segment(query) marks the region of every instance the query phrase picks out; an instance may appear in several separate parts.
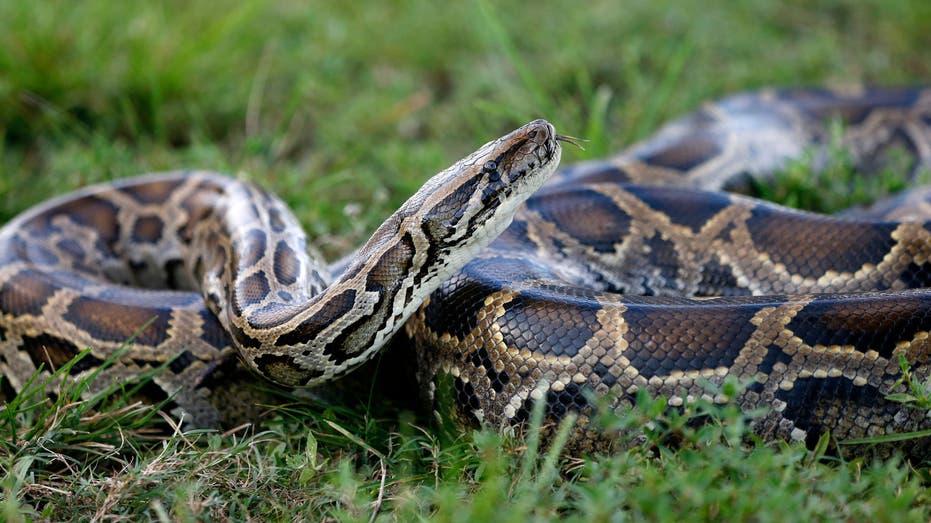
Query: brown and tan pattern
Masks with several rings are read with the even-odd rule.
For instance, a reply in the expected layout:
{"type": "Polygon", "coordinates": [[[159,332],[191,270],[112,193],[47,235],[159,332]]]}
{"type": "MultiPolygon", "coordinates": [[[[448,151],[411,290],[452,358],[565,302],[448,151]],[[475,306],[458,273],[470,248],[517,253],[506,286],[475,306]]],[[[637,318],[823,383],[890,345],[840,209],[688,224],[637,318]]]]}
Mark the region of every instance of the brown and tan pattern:
{"type": "MultiPolygon", "coordinates": [[[[568,167],[543,186],[559,162],[561,137],[539,120],[490,143],[425,183],[335,275],[312,252],[296,220],[277,198],[249,184],[208,173],[175,173],[139,178],[88,189],[30,210],[0,230],[0,369],[11,394],[40,367],[58,367],[86,346],[94,349],[73,371],[87,374],[129,340],[129,351],[98,380],[100,386],[169,362],[146,393],[156,400],[172,397],[169,409],[198,426],[213,426],[252,415],[248,374],[236,361],[285,386],[313,386],[343,375],[367,360],[401,328],[416,346],[421,387],[428,398],[446,386],[461,419],[501,426],[526,421],[534,402],[543,399],[550,421],[572,411],[589,414],[594,397],[609,397],[619,407],[629,405],[639,390],[670,396],[674,407],[732,376],[751,384],[737,400],[744,409],[768,408],[755,427],[763,437],[814,440],[825,428],[841,439],[916,430],[931,425],[924,413],[884,399],[899,376],[899,356],[914,364],[919,379],[928,376],[931,353],[931,223],[925,191],[878,206],[869,219],[835,218],[799,212],[717,190],[740,189],[828,139],[830,119],[844,120],[844,142],[863,171],[881,169],[888,150],[897,148],[910,154],[912,175],[931,164],[931,92],[914,88],[836,92],[823,90],[769,91],[734,96],[707,106],[662,128],[655,136],[612,159],[568,167]],[[911,221],[882,221],[897,214],[911,221]]],[[[580,428],[577,447],[603,448],[611,443],[580,428]]]]}

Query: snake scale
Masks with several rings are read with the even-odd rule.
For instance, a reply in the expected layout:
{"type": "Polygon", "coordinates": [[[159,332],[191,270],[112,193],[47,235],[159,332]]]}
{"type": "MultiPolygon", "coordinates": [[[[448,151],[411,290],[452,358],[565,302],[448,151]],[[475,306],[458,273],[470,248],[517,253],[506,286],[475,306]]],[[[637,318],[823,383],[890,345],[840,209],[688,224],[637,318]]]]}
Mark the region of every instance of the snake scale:
{"type": "MultiPolygon", "coordinates": [[[[555,422],[571,411],[587,417],[596,398],[606,397],[618,408],[630,405],[639,390],[669,396],[672,408],[698,396],[720,401],[707,388],[732,376],[749,384],[735,400],[743,410],[766,408],[753,427],[762,438],[815,441],[825,429],[841,440],[931,427],[926,414],[885,398],[902,390],[899,356],[911,363],[918,380],[928,377],[931,352],[931,222],[924,192],[917,190],[858,218],[824,216],[792,210],[733,193],[807,152],[827,144],[832,120],[843,121],[843,143],[861,171],[876,171],[891,148],[907,151],[912,175],[931,165],[931,90],[888,88],[833,91],[822,89],[769,90],[735,95],[706,105],[614,157],[557,170],[563,138],[545,121],[537,120],[487,144],[428,181],[346,262],[327,267],[313,251],[295,218],[278,198],[252,184],[212,173],[180,172],[144,176],[87,188],[30,209],[0,229],[0,371],[4,396],[17,393],[37,370],[47,376],[88,346],[93,350],[70,371],[85,376],[124,345],[129,349],[97,376],[97,388],[166,365],[142,392],[193,427],[225,425],[257,414],[254,373],[286,386],[314,386],[341,376],[366,361],[396,334],[415,347],[420,388],[428,399],[445,388],[462,420],[504,427],[526,421],[534,403],[543,400],[546,419],[555,422]]],[[[585,428],[575,433],[576,447],[598,450],[606,445],[585,428]]]]}

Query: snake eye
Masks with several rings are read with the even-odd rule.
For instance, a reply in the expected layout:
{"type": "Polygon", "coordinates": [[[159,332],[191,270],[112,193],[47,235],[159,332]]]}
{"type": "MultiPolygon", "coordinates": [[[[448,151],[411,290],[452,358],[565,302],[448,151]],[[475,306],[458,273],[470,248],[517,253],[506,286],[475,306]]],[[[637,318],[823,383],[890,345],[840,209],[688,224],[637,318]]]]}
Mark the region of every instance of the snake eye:
{"type": "Polygon", "coordinates": [[[497,170],[498,164],[494,161],[489,161],[485,163],[483,170],[486,174],[487,172],[489,181],[496,182],[500,180],[500,174],[497,170]]]}

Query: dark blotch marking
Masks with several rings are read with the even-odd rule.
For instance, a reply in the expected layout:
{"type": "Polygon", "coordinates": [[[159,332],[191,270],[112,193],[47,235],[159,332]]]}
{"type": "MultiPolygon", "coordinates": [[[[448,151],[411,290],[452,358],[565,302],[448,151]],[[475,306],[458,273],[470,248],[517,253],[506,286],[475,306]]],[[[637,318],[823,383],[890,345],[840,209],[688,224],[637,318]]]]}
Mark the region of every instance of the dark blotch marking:
{"type": "Polygon", "coordinates": [[[292,316],[296,311],[296,306],[275,301],[259,308],[249,315],[249,323],[252,327],[260,329],[276,327],[290,320],[292,316]]]}
{"type": "Polygon", "coordinates": [[[694,305],[666,305],[630,304],[624,318],[630,326],[627,335],[629,346],[625,354],[645,378],[668,375],[675,370],[697,370],[731,365],[743,346],[754,332],[755,326],[749,322],[763,304],[730,305],[726,306],[699,302],[694,305]]]}
{"type": "Polygon", "coordinates": [[[237,343],[243,347],[252,348],[257,348],[261,347],[261,341],[251,336],[234,324],[231,323],[229,327],[230,332],[237,343]]]}
{"type": "Polygon", "coordinates": [[[158,345],[167,340],[173,302],[158,306],[145,306],[140,303],[150,300],[157,301],[152,298],[145,299],[146,294],[140,293],[140,298],[129,302],[115,299],[83,297],[76,299],[68,308],[63,317],[68,321],[85,325],[90,335],[96,338],[112,342],[121,343],[131,339],[135,333],[135,342],[148,345],[158,345]]]}
{"type": "Polygon", "coordinates": [[[168,180],[158,181],[126,186],[122,188],[123,192],[142,204],[155,204],[163,202],[170,198],[172,194],[185,180],[180,178],[175,180],[168,180]]]}
{"type": "Polygon", "coordinates": [[[286,227],[286,223],[282,216],[281,212],[279,210],[276,206],[273,206],[268,209],[269,223],[273,231],[280,233],[284,231],[286,227]]]}
{"type": "Polygon", "coordinates": [[[575,356],[591,337],[599,326],[596,314],[602,307],[595,301],[566,296],[541,290],[523,291],[518,297],[504,305],[505,313],[498,321],[501,327],[501,333],[507,346],[515,350],[543,351],[556,356],[575,356]]]}
{"type": "Polygon", "coordinates": [[[268,282],[263,272],[258,272],[238,281],[236,287],[236,291],[234,301],[237,305],[237,310],[242,310],[248,306],[258,304],[266,298],[270,290],[268,282]]]}
{"type": "Polygon", "coordinates": [[[661,282],[663,288],[675,288],[675,284],[678,274],[679,260],[676,246],[671,240],[664,239],[658,232],[643,242],[649,248],[648,259],[648,265],[652,268],[659,269],[660,277],[664,280],[661,282]]]}
{"type": "Polygon", "coordinates": [[[590,189],[578,188],[575,189],[543,193],[530,198],[527,202],[528,209],[537,213],[545,220],[555,224],[569,235],[598,252],[605,253],[614,252],[616,243],[620,242],[628,233],[631,221],[630,217],[623,213],[609,197],[590,189]]]}
{"type": "Polygon", "coordinates": [[[0,288],[0,311],[7,314],[11,314],[15,316],[27,314],[42,315],[42,308],[60,287],[54,283],[44,274],[34,270],[24,270],[10,277],[0,288]]]}
{"type": "Polygon", "coordinates": [[[162,412],[170,412],[178,407],[178,403],[171,399],[165,390],[160,387],[156,382],[151,380],[141,384],[135,397],[140,397],[146,402],[153,405],[162,405],[162,412]]]}
{"type": "MultiPolygon", "coordinates": [[[[375,334],[374,330],[363,337],[362,333],[356,333],[356,329],[358,325],[368,321],[372,321],[372,318],[359,318],[358,320],[349,325],[330,342],[324,348],[322,352],[332,361],[337,364],[341,364],[351,358],[357,355],[358,350],[346,350],[356,347],[371,347],[374,342],[375,334]]],[[[387,301],[382,299],[375,306],[374,316],[378,321],[380,326],[385,324],[388,318],[387,301]]]]}
{"type": "Polygon", "coordinates": [[[883,358],[890,358],[898,342],[911,339],[917,332],[931,330],[931,304],[917,297],[901,296],[862,296],[837,299],[824,299],[810,303],[795,316],[787,326],[808,345],[852,345],[859,351],[876,350],[883,358]]]}
{"type": "Polygon", "coordinates": [[[906,284],[910,288],[920,288],[931,287],[931,263],[925,262],[919,265],[912,262],[906,267],[899,279],[906,284]]]}
{"type": "Polygon", "coordinates": [[[184,244],[189,244],[193,239],[193,232],[197,224],[209,219],[217,213],[216,202],[218,198],[212,197],[208,197],[207,195],[217,196],[224,191],[212,183],[202,183],[198,185],[196,192],[198,196],[190,197],[180,202],[179,205],[187,214],[187,218],[178,232],[179,237],[184,244]]]}
{"type": "Polygon", "coordinates": [[[184,274],[185,270],[184,262],[180,259],[170,259],[165,262],[164,269],[166,280],[166,285],[168,289],[175,289],[194,290],[188,288],[187,285],[182,285],[182,282],[187,283],[187,276],[184,274]]]}
{"type": "Polygon", "coordinates": [[[767,352],[757,369],[758,371],[768,375],[771,373],[776,363],[781,363],[788,366],[792,359],[792,356],[784,351],[781,347],[774,344],[768,347],[767,352]]]}
{"type": "Polygon", "coordinates": [[[501,257],[475,259],[468,263],[458,275],[449,280],[433,293],[429,304],[423,308],[425,324],[434,332],[447,333],[454,337],[461,339],[478,326],[478,313],[485,305],[485,298],[490,294],[515,281],[526,279],[545,279],[554,277],[546,268],[525,258],[519,259],[501,257]]]}
{"type": "Polygon", "coordinates": [[[510,379],[509,375],[504,371],[500,372],[496,371],[494,364],[488,352],[483,346],[476,350],[472,351],[467,358],[467,362],[471,364],[476,368],[481,367],[485,369],[486,375],[490,381],[493,390],[500,393],[503,389],[510,379]]]}
{"type": "Polygon", "coordinates": [[[457,279],[454,283],[445,285],[433,294],[429,303],[424,309],[425,325],[434,332],[441,333],[447,333],[456,338],[461,339],[476,328],[478,323],[477,313],[484,307],[484,299],[489,293],[494,292],[494,288],[470,279],[457,279]]]}
{"type": "MultiPolygon", "coordinates": [[[[448,255],[450,250],[447,245],[436,242],[432,240],[436,231],[432,231],[428,224],[422,222],[421,229],[424,236],[431,239],[427,244],[427,249],[425,255],[425,259],[444,259],[448,255]]],[[[423,264],[414,276],[413,280],[415,285],[420,285],[424,279],[435,273],[437,269],[429,264],[423,264]]]]}
{"type": "Polygon", "coordinates": [[[710,259],[704,265],[695,295],[698,296],[743,296],[751,294],[750,290],[739,286],[737,279],[729,266],[722,265],[715,259],[710,259]]]}
{"type": "MultiPolygon", "coordinates": [[[[546,403],[544,409],[544,419],[548,421],[559,421],[567,414],[571,412],[578,413],[585,413],[591,410],[591,405],[586,396],[586,391],[590,391],[590,386],[569,382],[562,391],[549,390],[546,395],[546,403]]],[[[528,397],[517,411],[514,417],[514,424],[529,421],[535,400],[528,397]]]]}
{"type": "MultiPolygon", "coordinates": [[[[807,432],[806,444],[811,447],[817,442],[824,428],[841,419],[849,417],[863,407],[876,407],[884,396],[880,390],[870,385],[857,386],[849,379],[842,377],[832,377],[828,378],[804,378],[796,379],[790,391],[776,390],[776,397],[787,404],[782,414],[795,422],[795,426],[807,432]],[[841,410],[829,419],[825,417],[826,411],[832,411],[841,410]]],[[[843,438],[843,433],[836,435],[843,438]]]]}
{"type": "Polygon", "coordinates": [[[169,366],[170,370],[175,374],[179,374],[186,370],[193,363],[198,360],[190,351],[186,350],[170,361],[169,366]]]}
{"type": "Polygon", "coordinates": [[[154,216],[139,217],[133,225],[132,234],[132,238],[135,242],[144,243],[156,243],[162,238],[164,227],[164,223],[161,218],[154,216]]]}
{"type": "Polygon", "coordinates": [[[830,270],[853,273],[865,264],[879,264],[895,243],[890,235],[897,225],[893,223],[859,223],[812,215],[805,215],[783,211],[773,206],[761,204],[754,208],[746,224],[756,246],[770,255],[772,261],[784,264],[789,271],[805,277],[817,277],[830,270]]]}
{"type": "MultiPolygon", "coordinates": [[[[46,369],[57,370],[82,352],[80,348],[67,340],[46,334],[42,334],[34,336],[23,336],[23,348],[37,368],[44,363],[46,369]]],[[[88,353],[72,367],[71,373],[77,373],[98,367],[104,362],[88,353]]]]}
{"type": "Polygon", "coordinates": [[[480,399],[471,383],[465,382],[458,376],[454,380],[455,402],[460,413],[466,417],[470,423],[476,426],[480,425],[480,421],[475,414],[475,410],[479,409],[481,405],[480,399]]]}
{"type": "Polygon", "coordinates": [[[17,391],[13,387],[10,381],[6,379],[0,381],[0,400],[9,401],[16,397],[17,391]]]}
{"type": "Polygon", "coordinates": [[[494,202],[500,193],[501,184],[492,184],[485,187],[482,192],[482,196],[481,201],[484,206],[493,208],[497,206],[500,202],[494,202]]]}
{"type": "MultiPolygon", "coordinates": [[[[480,227],[487,222],[494,212],[501,204],[504,198],[510,195],[511,191],[510,187],[503,186],[501,183],[486,186],[483,190],[481,199],[482,209],[470,218],[467,226],[467,230],[472,231],[480,227]]],[[[453,245],[448,242],[444,242],[443,247],[453,245]]],[[[462,242],[462,239],[456,241],[457,244],[462,242]]]]}
{"type": "Polygon", "coordinates": [[[714,240],[720,240],[726,242],[733,242],[732,234],[735,229],[736,231],[736,226],[733,222],[729,222],[715,235],[714,240]]]}
{"type": "Polygon", "coordinates": [[[206,309],[201,309],[196,312],[200,316],[201,322],[201,327],[202,331],[199,337],[204,341],[213,347],[220,348],[226,347],[231,345],[231,341],[229,333],[225,330],[211,311],[206,309]]]}
{"type": "Polygon", "coordinates": [[[409,233],[405,233],[395,244],[383,254],[375,264],[372,271],[366,276],[366,290],[381,292],[385,291],[392,292],[398,287],[403,279],[411,272],[413,265],[413,257],[415,249],[412,237],[409,233]]]}
{"type": "Polygon", "coordinates": [[[617,376],[616,376],[610,372],[610,367],[599,361],[593,368],[593,372],[597,375],[600,381],[609,388],[617,384],[617,376]]]}
{"type": "Polygon", "coordinates": [[[322,307],[318,313],[310,317],[300,324],[291,332],[280,336],[276,342],[276,346],[285,346],[296,345],[314,338],[329,325],[346,314],[355,305],[355,290],[349,289],[335,296],[322,307]]]}
{"type": "Polygon", "coordinates": [[[252,349],[256,349],[262,346],[261,340],[254,338],[234,324],[231,323],[229,328],[234,340],[240,345],[252,349]]]}
{"type": "Polygon", "coordinates": [[[261,214],[258,207],[255,202],[251,202],[248,207],[251,219],[251,221],[256,221],[256,222],[260,221],[261,214]]]}
{"type": "Polygon", "coordinates": [[[274,273],[277,281],[283,285],[290,285],[297,281],[301,268],[300,260],[295,252],[283,241],[279,241],[275,248],[274,257],[274,273]]]}
{"type": "Polygon", "coordinates": [[[221,300],[219,294],[211,290],[205,297],[205,303],[209,310],[213,311],[213,313],[220,310],[220,306],[221,300]]]}
{"type": "Polygon", "coordinates": [[[641,159],[646,163],[683,172],[690,170],[704,163],[721,152],[721,147],[717,140],[712,135],[690,134],[686,139],[668,144],[662,148],[651,151],[647,154],[641,154],[641,159]]]}
{"type": "MultiPolygon", "coordinates": [[[[139,276],[147,271],[149,267],[149,260],[143,260],[141,261],[137,260],[129,260],[128,265],[130,269],[133,274],[133,284],[139,276]]],[[[130,282],[116,282],[121,283],[127,284],[130,282]]]]}
{"type": "Polygon", "coordinates": [[[109,201],[93,196],[88,196],[67,202],[56,208],[55,215],[64,215],[79,224],[97,231],[106,247],[112,246],[119,238],[120,229],[119,222],[116,218],[117,212],[116,205],[109,201]]]}
{"type": "Polygon", "coordinates": [[[84,262],[87,254],[81,245],[75,239],[66,238],[57,242],[56,247],[69,258],[72,262],[84,262]]]}
{"type": "Polygon", "coordinates": [[[264,256],[267,244],[267,239],[265,233],[257,229],[251,229],[238,241],[234,244],[234,249],[237,253],[237,263],[235,268],[240,270],[254,266],[264,256]]]}
{"type": "Polygon", "coordinates": [[[690,190],[670,187],[657,187],[632,185],[623,187],[626,191],[635,196],[653,209],[666,214],[674,224],[686,226],[695,232],[699,232],[710,219],[723,210],[731,205],[731,200],[725,193],[690,190]]]}
{"type": "Polygon", "coordinates": [[[784,99],[815,117],[822,120],[839,117],[847,124],[857,124],[861,123],[878,108],[909,108],[913,106],[922,90],[903,88],[874,88],[858,94],[852,98],[841,96],[823,89],[790,90],[779,93],[780,98],[784,99]]]}
{"type": "Polygon", "coordinates": [[[589,402],[584,393],[585,387],[575,383],[569,382],[562,391],[549,391],[547,394],[547,415],[560,419],[570,412],[585,412],[589,407],[589,402]]]}

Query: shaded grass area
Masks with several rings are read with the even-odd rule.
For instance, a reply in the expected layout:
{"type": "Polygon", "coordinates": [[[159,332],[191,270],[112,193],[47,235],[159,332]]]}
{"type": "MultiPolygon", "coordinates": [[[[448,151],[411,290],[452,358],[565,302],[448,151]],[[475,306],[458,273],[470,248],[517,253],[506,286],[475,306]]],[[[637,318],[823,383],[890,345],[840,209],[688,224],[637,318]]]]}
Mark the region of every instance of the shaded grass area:
{"type": "MultiPolygon", "coordinates": [[[[687,111],[706,99],[760,86],[838,83],[912,84],[931,77],[931,4],[921,1],[716,2],[691,5],[669,1],[536,2],[532,7],[483,1],[445,5],[426,2],[375,3],[226,1],[218,2],[30,2],[0,2],[0,223],[46,197],[86,184],[153,170],[204,168],[250,177],[284,196],[322,250],[333,256],[349,251],[430,175],[484,142],[532,118],[546,117],[562,132],[590,139],[585,152],[567,151],[565,162],[600,157],[649,134],[664,120],[687,111]]],[[[926,469],[883,460],[826,460],[799,447],[776,448],[740,443],[745,420],[732,410],[716,413],[723,422],[701,429],[671,424],[684,448],[674,451],[659,443],[612,456],[558,459],[530,443],[485,431],[453,437],[430,428],[430,420],[378,400],[363,408],[292,406],[259,432],[177,434],[152,441],[151,428],[168,424],[128,400],[102,409],[66,395],[50,406],[35,394],[3,412],[0,462],[4,519],[242,519],[359,521],[432,518],[440,521],[577,519],[585,521],[707,519],[911,521],[927,519],[926,469]]],[[[614,423],[642,423],[665,415],[646,401],[640,410],[614,423]]],[[[791,167],[786,185],[805,178],[804,166],[791,167]]]]}
{"type": "MultiPolygon", "coordinates": [[[[132,402],[119,387],[79,400],[88,383],[84,380],[66,383],[57,401],[42,401],[44,386],[39,380],[1,413],[0,428],[6,438],[0,446],[0,464],[5,472],[1,510],[8,522],[27,517],[43,520],[99,519],[220,520],[315,520],[356,521],[429,519],[440,521],[520,521],[562,519],[573,521],[658,520],[829,520],[924,521],[928,516],[927,469],[913,469],[899,460],[825,458],[826,437],[813,452],[799,445],[766,446],[755,442],[748,432],[750,418],[733,405],[721,406],[699,401],[681,411],[669,410],[666,400],[641,397],[632,411],[606,414],[600,422],[609,428],[649,427],[623,436],[638,444],[613,455],[578,458],[560,454],[568,426],[564,424],[547,447],[538,438],[542,408],[535,411],[528,437],[519,439],[487,430],[450,437],[440,431],[423,429],[407,412],[395,419],[376,419],[337,407],[323,410],[302,405],[291,406],[257,432],[238,430],[223,434],[196,431],[151,437],[153,409],[132,402]]],[[[738,388],[730,382],[721,391],[732,398],[738,388]]]]}

